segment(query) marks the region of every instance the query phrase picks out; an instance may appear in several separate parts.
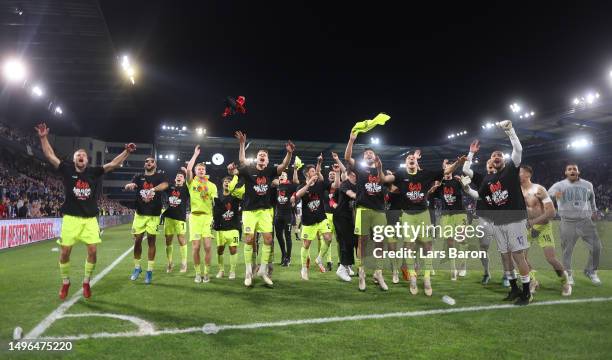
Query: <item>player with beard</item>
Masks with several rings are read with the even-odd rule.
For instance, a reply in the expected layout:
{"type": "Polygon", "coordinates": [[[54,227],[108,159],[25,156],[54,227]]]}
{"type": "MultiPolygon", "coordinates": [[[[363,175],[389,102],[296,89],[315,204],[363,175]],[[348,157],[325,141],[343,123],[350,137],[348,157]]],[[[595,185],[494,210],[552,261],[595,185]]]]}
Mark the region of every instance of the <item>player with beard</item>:
{"type": "MultiPolygon", "coordinates": [[[[351,132],[345,152],[344,157],[348,164],[355,173],[357,177],[356,209],[354,233],[358,236],[357,262],[359,278],[359,283],[358,287],[360,291],[365,291],[366,287],[365,257],[365,247],[370,238],[371,229],[378,227],[382,227],[386,225],[385,206],[385,202],[383,189],[381,181],[383,176],[381,163],[373,149],[369,148],[365,148],[363,154],[363,160],[365,163],[365,167],[356,167],[356,161],[352,157],[353,145],[357,137],[356,133],[351,132]]],[[[384,279],[382,272],[382,259],[376,259],[376,268],[373,276],[382,291],[387,291],[388,287],[384,279]]],[[[381,247],[382,243],[375,242],[375,247],[381,247]]]]}
{"type": "MultiPolygon", "coordinates": [[[[462,186],[460,177],[453,177],[453,174],[446,173],[441,181],[435,181],[433,186],[429,190],[433,197],[441,200],[442,208],[442,213],[440,219],[440,225],[443,233],[452,227],[453,231],[453,237],[447,238],[447,244],[449,248],[459,248],[462,250],[467,250],[467,243],[465,239],[461,241],[457,240],[458,236],[463,238],[465,234],[459,230],[467,225],[467,214],[463,207],[462,186]]],[[[457,276],[464,277],[467,275],[467,260],[463,259],[459,271],[457,271],[455,258],[450,259],[451,280],[456,282],[457,276]]],[[[445,160],[443,167],[449,166],[445,160]]]]}
{"type": "Polygon", "coordinates": [[[197,145],[186,169],[187,181],[187,185],[190,197],[190,210],[189,225],[190,241],[192,245],[195,273],[194,282],[198,283],[202,282],[206,283],[210,281],[209,272],[212,254],[212,240],[213,210],[215,199],[218,195],[217,188],[206,173],[206,165],[202,163],[195,164],[200,152],[200,146],[197,145]],[[203,244],[205,257],[204,262],[204,267],[202,272],[200,249],[203,244]]]}
{"type": "Polygon", "coordinates": [[[268,151],[264,149],[258,151],[254,165],[247,164],[245,152],[246,140],[246,135],[238,130],[235,135],[239,142],[239,161],[238,176],[245,182],[245,192],[243,200],[242,225],[245,242],[244,250],[245,266],[245,279],[244,284],[248,287],[252,285],[253,270],[252,265],[253,244],[256,232],[262,234],[264,241],[258,274],[268,286],[274,285],[267,271],[273,244],[273,208],[271,196],[271,184],[274,178],[282,173],[289,165],[295,146],[291,141],[287,142],[285,147],[287,152],[281,164],[275,167],[269,164],[268,151]]]}
{"type": "Polygon", "coordinates": [[[301,276],[303,280],[309,280],[308,274],[307,261],[309,255],[311,242],[322,236],[323,240],[317,257],[315,261],[321,272],[326,272],[322,259],[327,255],[331,241],[331,228],[325,215],[323,202],[325,201],[325,190],[329,189],[330,185],[320,173],[320,167],[321,161],[319,161],[316,167],[312,165],[306,166],[304,172],[306,183],[300,186],[298,190],[295,194],[295,199],[302,199],[303,208],[302,219],[302,241],[303,243],[301,251],[301,276]]]}
{"type": "MultiPolygon", "coordinates": [[[[427,202],[427,192],[436,180],[441,181],[444,175],[451,174],[465,162],[465,156],[458,158],[456,162],[449,165],[445,159],[442,170],[433,171],[420,169],[418,162],[422,153],[418,150],[407,154],[405,161],[405,171],[399,171],[394,174],[385,175],[382,181],[386,183],[391,183],[397,187],[402,197],[400,222],[414,229],[428,228],[431,224],[427,202]]],[[[429,230],[418,231],[421,235],[413,239],[404,239],[404,246],[413,250],[417,239],[422,243],[423,251],[427,253],[432,250],[432,240],[429,236],[429,230]]],[[[431,273],[433,266],[433,258],[424,258],[424,291],[426,296],[432,296],[431,273]]],[[[410,292],[414,295],[418,294],[417,277],[414,258],[408,260],[410,280],[410,292]]]]}
{"type": "MultiPolygon", "coordinates": [[[[553,268],[561,280],[562,286],[562,296],[571,296],[572,288],[567,279],[567,273],[561,263],[556,259],[552,225],[551,221],[556,214],[553,202],[543,186],[531,182],[531,178],[533,174],[533,169],[527,165],[521,165],[519,173],[522,191],[524,196],[528,214],[528,238],[531,244],[536,243],[543,249],[546,259],[553,268]]],[[[533,269],[531,275],[532,293],[540,286],[535,277],[535,271],[533,269]]]]}
{"type": "Polygon", "coordinates": [[[87,256],[85,264],[83,284],[83,295],[86,299],[91,297],[90,280],[97,261],[97,244],[101,243],[99,227],[97,217],[99,212],[97,202],[99,194],[98,186],[102,184],[100,180],[105,173],[113,171],[123,163],[131,153],[136,150],[136,146],[132,143],[126,145],[125,150],[110,162],[100,167],[91,167],[85,150],[79,149],[73,153],[73,162],[60,161],[55,154],[48,140],[49,129],[44,122],[35,128],[40,139],[43,154],[52,167],[60,172],[64,189],[65,199],[61,209],[63,215],[61,233],[58,243],[60,246],[59,265],[62,282],[62,286],[58,296],[63,300],[67,297],[70,285],[70,257],[73,245],[79,240],[87,245],[87,256]]]}
{"type": "Polygon", "coordinates": [[[229,279],[232,280],[236,278],[237,251],[239,239],[240,219],[239,213],[240,203],[240,199],[231,195],[230,184],[233,178],[228,176],[223,179],[223,191],[218,198],[215,199],[214,216],[214,228],[216,231],[216,237],[219,271],[216,277],[223,278],[224,274],[224,256],[225,246],[229,247],[230,255],[230,266],[229,279]]]}
{"type": "Polygon", "coordinates": [[[151,284],[156,252],[156,236],[160,222],[160,217],[162,209],[162,192],[167,189],[168,185],[166,177],[161,173],[157,172],[156,162],[154,157],[146,157],[144,167],[144,173],[135,175],[130,183],[125,185],[125,190],[132,191],[137,191],[135,198],[136,208],[136,212],[132,226],[132,232],[134,239],[134,269],[130,277],[132,281],[136,280],[142,271],[140,263],[142,251],[142,242],[145,234],[146,234],[148,245],[148,255],[147,270],[145,276],[145,284],[151,284]]]}
{"type": "Polygon", "coordinates": [[[173,269],[173,237],[176,236],[179,243],[181,258],[181,265],[180,272],[184,274],[187,270],[187,246],[185,238],[186,228],[186,222],[187,204],[189,197],[189,193],[185,183],[186,168],[182,168],[175,176],[175,183],[169,186],[165,191],[168,197],[168,208],[163,212],[164,222],[164,232],[166,241],[167,271],[169,274],[173,269]]]}
{"type": "Polygon", "coordinates": [[[584,272],[595,286],[602,285],[597,273],[602,245],[599,238],[596,226],[593,221],[597,215],[597,207],[592,183],[581,178],[579,169],[577,164],[571,163],[565,166],[565,180],[555,183],[548,191],[549,195],[556,200],[559,214],[561,218],[560,229],[561,245],[563,253],[563,265],[568,272],[570,285],[574,283],[571,267],[571,263],[574,247],[579,236],[585,242],[589,250],[589,259],[584,272]]]}
{"type": "MultiPolygon", "coordinates": [[[[324,203],[324,208],[327,220],[330,227],[332,239],[335,238],[337,243],[337,237],[334,225],[333,224],[333,218],[338,200],[338,188],[340,185],[340,177],[337,177],[338,181],[336,183],[336,176],[341,174],[339,166],[334,164],[331,171],[328,174],[328,183],[330,184],[329,189],[325,191],[324,203]]],[[[333,263],[331,247],[327,253],[326,262],[326,271],[333,271],[333,263]]],[[[321,237],[317,238],[319,251],[321,250],[322,240],[321,237]]],[[[339,245],[337,249],[339,255],[339,245]]]]}
{"type": "Polygon", "coordinates": [[[520,274],[523,290],[521,291],[517,285],[517,280],[512,272],[507,270],[512,268],[512,264],[503,264],[511,285],[511,289],[505,300],[511,301],[516,300],[515,305],[528,305],[532,299],[530,289],[529,265],[526,258],[526,251],[529,247],[527,236],[527,212],[525,202],[520,185],[519,168],[522,158],[522,146],[512,126],[512,121],[504,120],[499,125],[507,134],[512,144],[513,150],[510,159],[506,165],[502,151],[495,151],[490,155],[497,173],[486,177],[478,190],[473,190],[468,186],[470,182],[469,177],[463,177],[464,191],[476,199],[482,199],[486,201],[488,213],[493,223],[493,229],[499,251],[503,254],[511,253],[511,258],[516,264],[520,274]]]}
{"type": "Polygon", "coordinates": [[[297,170],[294,170],[294,182],[289,181],[286,170],[282,172],[277,180],[272,181],[276,191],[276,204],[274,214],[274,228],[281,252],[281,266],[290,266],[292,249],[291,228],[294,216],[292,206],[290,199],[297,189],[297,170]]]}
{"type": "MultiPolygon", "coordinates": [[[[487,204],[481,199],[476,200],[476,214],[478,218],[478,225],[484,234],[483,236],[479,237],[479,242],[480,250],[486,252],[488,256],[480,258],[484,269],[484,274],[481,283],[486,286],[490,280],[489,260],[488,251],[491,241],[494,237],[493,232],[493,224],[487,212],[487,204]]],[[[471,167],[474,155],[480,150],[480,144],[478,140],[474,140],[471,144],[469,153],[463,167],[463,174],[471,178],[471,184],[476,189],[480,188],[486,176],[493,176],[496,170],[491,159],[487,159],[486,168],[487,173],[484,175],[472,170],[471,167]]],[[[502,260],[502,264],[511,264],[511,257],[509,253],[501,254],[502,260]]],[[[506,278],[506,272],[514,269],[504,269],[504,274],[502,280],[503,287],[510,287],[509,279],[506,278]]]]}

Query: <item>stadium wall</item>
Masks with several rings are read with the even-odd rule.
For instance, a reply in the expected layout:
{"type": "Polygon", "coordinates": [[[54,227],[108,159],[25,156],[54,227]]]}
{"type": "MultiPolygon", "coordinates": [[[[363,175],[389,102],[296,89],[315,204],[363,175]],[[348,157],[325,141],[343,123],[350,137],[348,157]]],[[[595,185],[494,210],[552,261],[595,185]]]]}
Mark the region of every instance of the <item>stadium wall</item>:
{"type": "MultiPolygon", "coordinates": [[[[33,219],[22,219],[0,220],[0,250],[29,244],[41,241],[52,239],[59,238],[61,233],[62,218],[37,218],[33,219]]],[[[101,229],[123,224],[129,223],[133,220],[133,215],[121,215],[117,216],[99,216],[98,221],[101,229]]]]}

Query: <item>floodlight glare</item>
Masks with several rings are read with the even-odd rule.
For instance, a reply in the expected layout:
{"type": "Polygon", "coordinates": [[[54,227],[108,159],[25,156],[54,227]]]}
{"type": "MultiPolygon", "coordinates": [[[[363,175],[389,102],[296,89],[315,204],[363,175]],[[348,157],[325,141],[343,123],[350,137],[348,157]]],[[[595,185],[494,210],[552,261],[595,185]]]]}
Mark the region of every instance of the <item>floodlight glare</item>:
{"type": "Polygon", "coordinates": [[[44,92],[41,86],[40,85],[36,85],[32,87],[31,91],[33,96],[38,97],[42,97],[44,94],[44,92]]]}
{"type": "Polygon", "coordinates": [[[54,110],[54,113],[58,115],[62,115],[63,113],[63,111],[61,107],[60,106],[56,106],[54,110]]]}
{"type": "Polygon", "coordinates": [[[27,71],[25,65],[20,60],[16,59],[10,59],[5,62],[3,67],[3,71],[4,75],[9,82],[17,82],[25,80],[27,71]]]}
{"type": "Polygon", "coordinates": [[[185,127],[184,125],[182,128],[183,131],[186,131],[187,129],[186,125],[185,127]]]}

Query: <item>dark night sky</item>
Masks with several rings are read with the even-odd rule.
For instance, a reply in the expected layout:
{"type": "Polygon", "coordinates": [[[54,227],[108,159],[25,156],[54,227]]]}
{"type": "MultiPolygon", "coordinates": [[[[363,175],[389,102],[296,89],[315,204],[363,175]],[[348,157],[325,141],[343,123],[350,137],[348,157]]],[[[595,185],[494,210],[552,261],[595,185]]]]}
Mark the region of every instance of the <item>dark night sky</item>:
{"type": "MultiPolygon", "coordinates": [[[[244,129],[250,137],[328,141],[345,141],[353,122],[369,118],[382,111],[392,115],[391,121],[375,133],[387,144],[422,145],[443,142],[449,130],[477,129],[487,117],[499,118],[508,115],[508,105],[513,99],[521,100],[538,112],[557,110],[567,105],[576,93],[592,87],[606,93],[610,91],[606,77],[612,63],[612,23],[604,1],[598,5],[549,3],[536,8],[532,3],[503,2],[471,8],[459,5],[453,8],[439,1],[431,7],[397,7],[398,1],[391,4],[344,2],[254,2],[102,1],[102,7],[116,50],[134,53],[143,68],[142,76],[132,93],[141,117],[158,124],[164,121],[204,125],[212,136],[231,136],[234,129],[244,129]],[[248,112],[246,116],[222,120],[223,100],[226,95],[246,95],[248,112]]],[[[143,132],[141,124],[133,124],[126,129],[126,134],[140,138],[152,136],[152,126],[143,132]]]]}

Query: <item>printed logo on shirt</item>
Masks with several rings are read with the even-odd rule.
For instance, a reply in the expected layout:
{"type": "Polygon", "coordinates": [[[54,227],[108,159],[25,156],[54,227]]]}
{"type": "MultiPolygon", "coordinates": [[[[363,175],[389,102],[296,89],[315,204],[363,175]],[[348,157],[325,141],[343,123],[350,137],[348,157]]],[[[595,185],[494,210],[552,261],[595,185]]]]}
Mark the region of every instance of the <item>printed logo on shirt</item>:
{"type": "Polygon", "coordinates": [[[287,203],[289,199],[288,198],[286,195],[286,191],[278,191],[277,201],[278,203],[283,205],[287,203]]]}
{"type": "Polygon", "coordinates": [[[320,199],[318,194],[314,193],[309,195],[309,199],[307,205],[307,206],[311,212],[315,212],[320,207],[321,203],[320,199]]]}
{"type": "Polygon", "coordinates": [[[490,204],[491,202],[496,206],[501,206],[505,205],[508,201],[508,190],[503,188],[503,186],[499,180],[495,183],[489,184],[489,189],[491,193],[490,204]]]}
{"type": "Polygon", "coordinates": [[[73,189],[74,196],[79,200],[87,200],[91,195],[91,189],[87,181],[77,180],[73,189]]]}
{"type": "Polygon", "coordinates": [[[144,200],[150,197],[151,192],[150,190],[154,188],[154,185],[151,183],[145,181],[142,186],[142,188],[139,193],[142,199],[144,200]]]}
{"type": "Polygon", "coordinates": [[[406,196],[411,202],[418,203],[423,201],[425,197],[425,195],[422,191],[422,184],[420,183],[415,183],[409,182],[408,186],[408,190],[406,194],[406,196]]]}
{"type": "Polygon", "coordinates": [[[454,205],[456,201],[456,197],[454,188],[445,186],[443,189],[443,197],[446,204],[450,206],[454,205]]]}
{"type": "Polygon", "coordinates": [[[382,187],[379,183],[379,178],[378,176],[368,175],[368,181],[365,185],[366,192],[370,195],[376,195],[382,191],[382,187]]]}
{"type": "Polygon", "coordinates": [[[267,183],[267,178],[264,176],[258,176],[256,180],[256,184],[253,187],[253,188],[257,194],[258,195],[265,195],[267,192],[269,187],[267,183]]]}
{"type": "Polygon", "coordinates": [[[226,221],[230,221],[232,220],[234,216],[234,212],[232,209],[232,204],[228,202],[228,203],[225,204],[225,207],[226,211],[222,214],[222,218],[226,221]]]}
{"type": "Polygon", "coordinates": [[[182,201],[180,198],[180,192],[176,190],[173,190],[170,195],[168,199],[170,208],[171,207],[177,207],[181,205],[182,201]]]}

